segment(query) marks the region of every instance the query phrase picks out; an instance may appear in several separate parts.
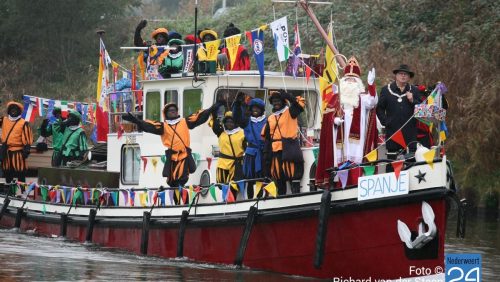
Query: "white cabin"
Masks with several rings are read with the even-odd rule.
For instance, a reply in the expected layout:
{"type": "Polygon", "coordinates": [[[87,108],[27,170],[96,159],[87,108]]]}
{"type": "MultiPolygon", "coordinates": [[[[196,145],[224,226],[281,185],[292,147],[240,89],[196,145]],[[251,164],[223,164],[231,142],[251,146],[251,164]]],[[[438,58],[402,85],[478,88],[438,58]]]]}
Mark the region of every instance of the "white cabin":
{"type": "MultiPolygon", "coordinates": [[[[200,109],[210,108],[216,100],[216,95],[228,95],[230,104],[234,99],[237,92],[242,90],[249,95],[263,99],[266,103],[266,112],[270,113],[267,96],[269,91],[283,89],[306,98],[306,109],[299,117],[300,135],[304,145],[303,150],[305,160],[304,169],[304,174],[301,184],[301,191],[305,192],[310,190],[309,182],[314,179],[315,167],[314,163],[313,148],[317,147],[317,140],[321,124],[320,112],[321,98],[319,91],[319,80],[311,77],[308,84],[305,78],[295,78],[275,72],[265,72],[264,88],[259,88],[260,78],[258,71],[239,71],[199,77],[199,81],[195,82],[192,77],[184,77],[180,76],[167,79],[142,81],[143,85],[143,119],[162,121],[162,109],[164,104],[174,102],[178,105],[180,115],[186,117],[200,109]]],[[[117,132],[111,132],[108,136],[107,148],[108,152],[107,167],[108,171],[120,172],[120,188],[152,188],[166,185],[166,179],[162,177],[163,163],[161,159],[166,149],[162,144],[160,136],[148,133],[136,132],[124,132],[120,139],[117,132]],[[144,170],[144,159],[148,160],[144,170]]],[[[191,146],[193,154],[197,155],[199,160],[196,172],[190,175],[188,185],[209,184],[215,182],[215,176],[218,146],[218,139],[206,123],[191,131],[191,146]],[[210,169],[208,163],[211,158],[210,169]]],[[[110,127],[111,131],[114,127],[112,116],[110,127]]]]}

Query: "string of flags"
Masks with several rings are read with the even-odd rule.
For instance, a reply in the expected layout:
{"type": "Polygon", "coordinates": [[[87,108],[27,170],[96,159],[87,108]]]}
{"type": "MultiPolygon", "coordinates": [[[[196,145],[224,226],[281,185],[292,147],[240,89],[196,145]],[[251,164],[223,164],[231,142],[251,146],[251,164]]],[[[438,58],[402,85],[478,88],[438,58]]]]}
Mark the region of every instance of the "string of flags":
{"type": "Polygon", "coordinates": [[[51,122],[55,121],[55,117],[51,114],[55,107],[59,107],[61,110],[62,117],[67,117],[69,109],[73,109],[79,111],[82,115],[82,122],[85,124],[91,124],[95,123],[95,103],[91,103],[72,101],[52,99],[29,95],[23,95],[22,99],[24,106],[24,110],[22,114],[22,118],[32,123],[37,117],[46,118],[51,122]]]}
{"type": "MultiPolygon", "coordinates": [[[[178,199],[179,204],[186,204],[190,206],[193,204],[196,197],[203,189],[207,189],[215,202],[223,202],[230,203],[236,201],[232,192],[230,192],[230,188],[240,192],[246,199],[246,180],[234,181],[228,184],[213,184],[208,187],[203,188],[197,185],[181,186],[175,189],[153,189],[135,190],[134,188],[126,189],[113,189],[81,187],[74,187],[59,185],[40,185],[35,182],[26,183],[24,182],[17,182],[12,192],[19,195],[24,195],[26,199],[30,193],[34,191],[36,196],[38,190],[44,202],[67,204],[71,204],[75,206],[80,205],[121,206],[135,207],[133,206],[149,207],[154,205],[158,206],[175,205],[175,199],[178,199]],[[217,189],[221,189],[222,195],[219,200],[216,192],[217,189]]],[[[254,200],[263,188],[272,197],[277,197],[277,189],[274,182],[266,183],[258,180],[255,185],[254,200]]],[[[42,209],[45,213],[45,204],[42,209]]]]}

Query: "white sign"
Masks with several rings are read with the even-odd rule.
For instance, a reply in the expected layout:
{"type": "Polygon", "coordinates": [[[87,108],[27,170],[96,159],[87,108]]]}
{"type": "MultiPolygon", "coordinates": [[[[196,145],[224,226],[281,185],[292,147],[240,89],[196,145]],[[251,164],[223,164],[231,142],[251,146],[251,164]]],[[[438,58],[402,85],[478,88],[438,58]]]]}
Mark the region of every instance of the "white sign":
{"type": "Polygon", "coordinates": [[[288,36],[287,17],[285,16],[271,23],[270,26],[272,30],[276,49],[278,54],[279,61],[281,62],[286,61],[289,57],[289,40],[288,36]]]}
{"type": "Polygon", "coordinates": [[[408,194],[409,192],[409,176],[408,171],[401,171],[398,180],[394,172],[369,176],[360,177],[358,181],[358,201],[401,195],[408,194]]]}

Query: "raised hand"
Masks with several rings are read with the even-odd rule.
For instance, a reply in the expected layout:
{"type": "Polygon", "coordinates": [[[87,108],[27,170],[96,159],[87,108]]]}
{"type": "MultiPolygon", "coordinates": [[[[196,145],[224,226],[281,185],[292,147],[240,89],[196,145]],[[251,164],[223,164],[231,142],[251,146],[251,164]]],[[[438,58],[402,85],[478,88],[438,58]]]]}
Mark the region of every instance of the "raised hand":
{"type": "Polygon", "coordinates": [[[368,72],[367,81],[369,85],[373,85],[373,84],[375,80],[376,75],[375,70],[375,68],[373,68],[368,72]]]}
{"type": "Polygon", "coordinates": [[[147,20],[143,20],[137,25],[137,29],[140,29],[141,30],[147,26],[147,20]]]}

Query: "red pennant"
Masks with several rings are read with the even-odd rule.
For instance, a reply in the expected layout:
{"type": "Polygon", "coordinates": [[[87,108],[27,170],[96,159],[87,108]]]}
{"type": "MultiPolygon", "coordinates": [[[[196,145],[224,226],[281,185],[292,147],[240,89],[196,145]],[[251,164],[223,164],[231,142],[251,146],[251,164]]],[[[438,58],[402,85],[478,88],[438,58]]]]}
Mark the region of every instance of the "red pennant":
{"type": "Polygon", "coordinates": [[[156,190],[153,195],[153,205],[157,204],[158,194],[158,193],[156,190]]]}
{"type": "Polygon", "coordinates": [[[311,69],[307,64],[306,66],[306,83],[308,84],[311,74],[311,69]]]}
{"type": "Polygon", "coordinates": [[[229,189],[228,188],[227,196],[227,200],[228,204],[230,202],[235,202],[235,199],[233,194],[231,190],[229,189]]]}
{"type": "Polygon", "coordinates": [[[143,171],[144,173],[147,165],[147,163],[148,159],[146,157],[142,157],[141,155],[141,158],[143,162],[143,171]]]}
{"type": "Polygon", "coordinates": [[[400,129],[393,135],[392,140],[397,143],[401,146],[403,147],[401,148],[406,148],[406,143],[401,129],[400,129]]]}
{"type": "Polygon", "coordinates": [[[49,197],[51,201],[55,199],[57,195],[57,191],[56,190],[53,190],[49,191],[49,197]]]}
{"type": "Polygon", "coordinates": [[[199,186],[195,186],[194,188],[194,192],[198,193],[201,192],[201,187],[199,186]]]}
{"type": "Polygon", "coordinates": [[[188,202],[188,189],[182,189],[182,199],[184,204],[187,204],[188,202]]]}
{"type": "Polygon", "coordinates": [[[207,157],[206,159],[208,164],[208,170],[210,170],[211,166],[212,158],[211,157],[207,157]]]}
{"type": "Polygon", "coordinates": [[[251,46],[252,42],[252,33],[250,31],[246,31],[245,33],[247,38],[248,38],[248,42],[249,42],[251,46]]]}
{"type": "Polygon", "coordinates": [[[404,160],[402,160],[398,161],[392,162],[392,167],[393,165],[395,176],[396,174],[396,179],[398,179],[403,166],[403,164],[404,160]]]}

